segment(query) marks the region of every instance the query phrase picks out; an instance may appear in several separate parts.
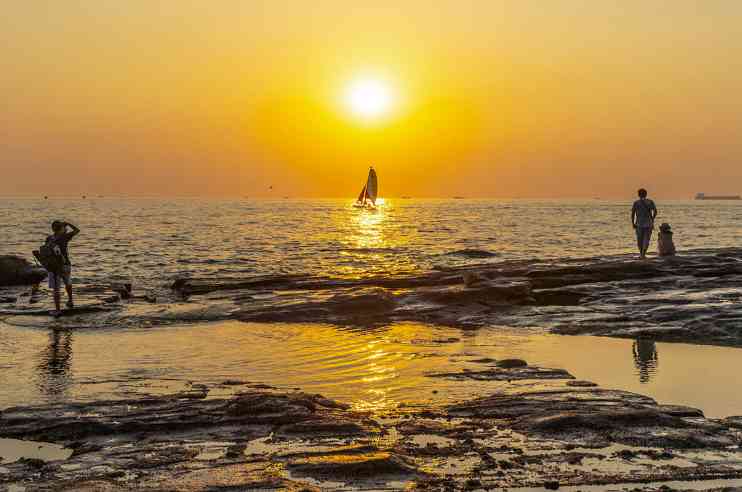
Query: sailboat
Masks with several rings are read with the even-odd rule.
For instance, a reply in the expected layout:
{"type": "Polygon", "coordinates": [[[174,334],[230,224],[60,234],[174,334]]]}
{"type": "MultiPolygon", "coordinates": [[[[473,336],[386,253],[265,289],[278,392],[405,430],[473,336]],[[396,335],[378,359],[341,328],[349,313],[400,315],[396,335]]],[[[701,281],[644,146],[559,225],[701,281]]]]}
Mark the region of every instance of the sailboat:
{"type": "Polygon", "coordinates": [[[354,207],[361,208],[375,208],[378,190],[378,179],[375,170],[371,167],[368,174],[367,180],[358,197],[357,201],[354,205],[354,207]]]}

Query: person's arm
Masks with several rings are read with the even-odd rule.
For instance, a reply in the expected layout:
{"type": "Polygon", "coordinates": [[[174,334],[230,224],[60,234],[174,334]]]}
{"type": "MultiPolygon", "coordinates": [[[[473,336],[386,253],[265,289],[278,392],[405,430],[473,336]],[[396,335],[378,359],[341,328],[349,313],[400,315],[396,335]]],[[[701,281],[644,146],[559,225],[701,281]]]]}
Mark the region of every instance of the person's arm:
{"type": "Polygon", "coordinates": [[[71,239],[77,235],[80,231],[81,230],[74,225],[68,222],[64,222],[66,223],[64,224],[72,229],[67,235],[68,239],[71,239]]]}
{"type": "Polygon", "coordinates": [[[653,223],[658,213],[656,206],[652,200],[652,205],[650,213],[651,213],[653,223]]]}
{"type": "Polygon", "coordinates": [[[637,212],[636,208],[636,203],[634,203],[633,207],[632,205],[631,217],[632,227],[636,228],[636,212],[637,212]]]}

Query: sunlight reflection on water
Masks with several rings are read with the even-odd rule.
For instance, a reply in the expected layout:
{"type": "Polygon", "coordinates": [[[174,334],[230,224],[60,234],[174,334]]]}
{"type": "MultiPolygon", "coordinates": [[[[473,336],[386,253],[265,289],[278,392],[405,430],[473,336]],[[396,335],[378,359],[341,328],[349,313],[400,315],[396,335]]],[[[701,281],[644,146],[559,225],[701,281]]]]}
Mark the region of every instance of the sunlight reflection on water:
{"type": "MultiPolygon", "coordinates": [[[[102,281],[133,279],[136,287],[151,288],[185,275],[235,277],[256,274],[308,273],[331,277],[351,277],[419,272],[437,266],[512,259],[576,257],[633,252],[634,242],[629,216],[630,202],[550,200],[499,200],[389,199],[374,211],[355,209],[349,200],[287,200],[111,199],[0,199],[0,228],[4,234],[0,254],[19,254],[27,258],[48,233],[50,220],[62,218],[78,224],[83,230],[70,247],[76,281],[102,281]],[[478,249],[496,254],[489,258],[470,258],[460,252],[478,249]]],[[[672,222],[678,249],[740,245],[742,238],[742,202],[675,202],[658,202],[660,220],[672,222]]]]}
{"type": "Polygon", "coordinates": [[[0,406],[56,401],[126,397],[132,392],[173,392],[189,382],[220,383],[225,380],[243,380],[308,391],[351,403],[355,409],[384,410],[403,404],[443,404],[497,392],[505,383],[480,381],[453,381],[425,376],[430,372],[457,372],[484,367],[474,359],[520,357],[535,365],[568,369],[576,378],[586,378],[605,386],[647,394],[661,402],[701,407],[710,416],[724,416],[742,413],[742,394],[729,390],[738,384],[734,370],[742,349],[662,343],[592,337],[547,335],[538,330],[492,327],[470,332],[416,324],[397,324],[370,330],[348,329],[324,325],[223,323],[150,329],[51,331],[14,327],[0,323],[0,406]]]}

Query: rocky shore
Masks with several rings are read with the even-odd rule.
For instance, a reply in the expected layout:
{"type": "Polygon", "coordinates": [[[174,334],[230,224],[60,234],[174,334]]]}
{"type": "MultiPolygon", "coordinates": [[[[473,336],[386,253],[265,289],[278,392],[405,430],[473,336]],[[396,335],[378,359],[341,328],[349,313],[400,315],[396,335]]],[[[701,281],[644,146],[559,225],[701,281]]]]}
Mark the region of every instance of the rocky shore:
{"type": "MultiPolygon", "coordinates": [[[[680,490],[692,480],[714,480],[708,488],[742,485],[742,417],[709,420],[698,409],[661,405],[648,397],[576,380],[565,370],[531,366],[520,359],[481,359],[474,369],[426,374],[454,382],[497,381],[497,392],[454,404],[421,407],[405,406],[373,415],[319,396],[235,381],[210,386],[191,384],[187,391],[168,395],[138,396],[123,400],[80,402],[6,409],[0,413],[0,437],[6,446],[53,443],[69,457],[49,461],[30,456],[0,461],[0,489],[25,490],[228,490],[261,489],[318,490],[325,488],[455,490],[606,485],[620,489],[659,490],[658,482],[674,481],[680,490]]],[[[0,320],[43,328],[140,327],[225,320],[326,323],[366,328],[407,321],[450,326],[471,331],[483,326],[538,327],[560,334],[582,334],[736,346],[742,346],[742,249],[696,250],[678,257],[641,261],[628,257],[589,258],[558,261],[516,261],[482,264],[393,278],[331,279],[297,275],[236,278],[182,278],[165,282],[162,289],[141,291],[127,283],[77,285],[77,307],[58,319],[49,318],[49,292],[32,287],[39,275],[0,289],[0,320]]]]}
{"type": "MultiPolygon", "coordinates": [[[[140,326],[233,319],[260,322],[314,322],[366,327],[405,321],[419,322],[473,329],[484,325],[539,326],[561,334],[583,334],[724,345],[742,346],[742,249],[693,250],[677,257],[640,261],[628,256],[587,258],[558,261],[515,261],[482,264],[403,277],[350,279],[331,279],[306,276],[257,276],[242,278],[180,278],[156,291],[140,292],[117,285],[78,285],[79,307],[57,323],[84,326],[140,326]]],[[[40,308],[46,292],[29,293],[27,288],[12,287],[0,290],[0,318],[46,315],[48,307],[40,308]]]]}
{"type": "Polygon", "coordinates": [[[594,484],[622,484],[636,490],[658,490],[651,483],[670,480],[726,480],[729,485],[742,483],[742,417],[712,420],[693,408],[659,405],[650,398],[632,393],[601,388],[587,381],[578,381],[564,371],[529,366],[524,360],[485,361],[479,374],[433,374],[429,376],[497,378],[511,382],[503,390],[486,397],[435,408],[404,407],[381,415],[354,411],[344,404],[301,392],[286,392],[233,380],[211,387],[196,384],[178,394],[121,400],[5,409],[0,415],[0,438],[59,444],[70,450],[68,459],[50,461],[28,458],[0,465],[0,486],[24,490],[84,491],[147,490],[317,490],[331,488],[371,489],[478,490],[524,487],[556,488],[594,484]]]}
{"type": "Polygon", "coordinates": [[[47,274],[45,270],[39,266],[35,266],[25,259],[10,255],[0,255],[0,287],[23,285],[32,285],[40,282],[46,278],[47,274]]]}

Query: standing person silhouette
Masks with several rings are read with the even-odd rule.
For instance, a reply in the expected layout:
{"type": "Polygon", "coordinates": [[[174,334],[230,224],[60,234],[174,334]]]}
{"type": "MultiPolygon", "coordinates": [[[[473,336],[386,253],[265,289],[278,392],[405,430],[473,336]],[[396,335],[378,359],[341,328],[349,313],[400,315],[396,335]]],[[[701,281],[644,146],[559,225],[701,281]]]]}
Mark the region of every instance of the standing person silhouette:
{"type": "Polygon", "coordinates": [[[77,227],[69,223],[60,221],[54,221],[51,226],[53,234],[47,237],[46,242],[54,247],[57,254],[61,256],[62,262],[62,270],[58,272],[49,272],[49,288],[53,290],[53,294],[56,311],[53,313],[55,317],[61,315],[60,298],[60,292],[61,284],[64,284],[68,300],[66,304],[68,308],[74,308],[71,280],[71,263],[69,259],[68,248],[69,241],[77,235],[80,231],[77,227]],[[71,231],[67,233],[67,227],[71,227],[71,231]]]}
{"type": "Polygon", "coordinates": [[[637,243],[641,259],[646,258],[646,254],[649,247],[651,237],[654,225],[654,221],[657,214],[657,210],[653,201],[647,198],[647,190],[641,187],[638,191],[639,199],[634,202],[632,209],[631,216],[632,224],[636,232],[637,243]]]}

